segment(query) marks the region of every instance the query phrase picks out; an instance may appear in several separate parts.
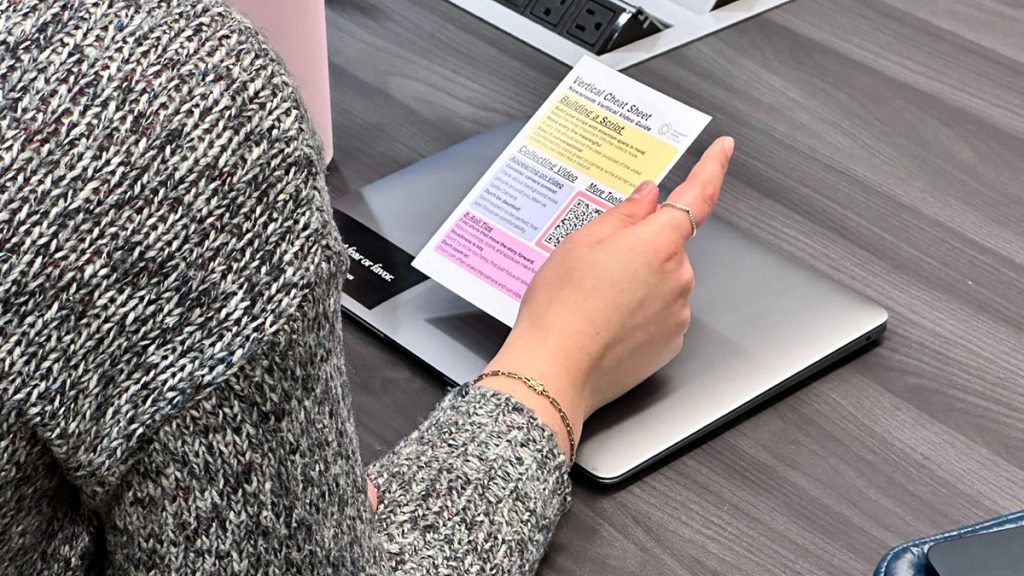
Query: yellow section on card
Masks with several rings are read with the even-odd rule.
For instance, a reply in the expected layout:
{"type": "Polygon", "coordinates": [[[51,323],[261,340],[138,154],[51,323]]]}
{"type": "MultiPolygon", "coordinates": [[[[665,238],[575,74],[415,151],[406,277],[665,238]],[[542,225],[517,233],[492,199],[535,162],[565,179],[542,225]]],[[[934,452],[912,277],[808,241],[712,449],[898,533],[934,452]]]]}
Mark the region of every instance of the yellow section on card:
{"type": "Polygon", "coordinates": [[[675,147],[632,125],[617,116],[566,92],[560,96],[526,137],[528,144],[547,154],[553,159],[579,171],[624,196],[630,195],[643,180],[656,180],[662,175],[676,155],[675,147]]]}

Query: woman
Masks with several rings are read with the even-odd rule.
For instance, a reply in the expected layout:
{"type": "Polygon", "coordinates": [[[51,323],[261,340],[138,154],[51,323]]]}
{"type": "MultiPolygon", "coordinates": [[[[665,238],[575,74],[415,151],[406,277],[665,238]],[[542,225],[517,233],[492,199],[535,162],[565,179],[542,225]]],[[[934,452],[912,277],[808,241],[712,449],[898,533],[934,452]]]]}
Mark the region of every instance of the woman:
{"type": "MultiPolygon", "coordinates": [[[[694,278],[682,246],[693,230],[684,210],[657,209],[657,188],[648,182],[623,203],[567,239],[540,271],[526,295],[516,327],[487,369],[513,371],[511,376],[492,376],[453,392],[418,430],[365,472],[358,454],[342,353],[340,287],[346,260],[328,208],[320,147],[281,64],[244,20],[215,0],[77,0],[8,2],[0,15],[0,574],[378,574],[528,574],[534,571],[569,500],[568,460],[587,417],[666,363],[680,349],[689,319],[688,297],[694,278]],[[520,375],[540,381],[557,404],[524,384],[520,375]]],[[[671,200],[692,208],[698,225],[711,213],[732,151],[731,139],[716,141],[671,200]]]]}

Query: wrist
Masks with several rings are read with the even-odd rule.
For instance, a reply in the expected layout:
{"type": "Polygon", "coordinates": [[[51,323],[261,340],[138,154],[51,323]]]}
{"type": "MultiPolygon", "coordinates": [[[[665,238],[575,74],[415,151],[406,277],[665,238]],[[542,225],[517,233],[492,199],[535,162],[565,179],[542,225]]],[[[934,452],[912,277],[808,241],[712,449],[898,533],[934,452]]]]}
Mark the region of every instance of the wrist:
{"type": "MultiPolygon", "coordinates": [[[[574,455],[574,443],[570,442],[568,430],[562,420],[558,411],[547,399],[533,391],[527,384],[513,378],[502,376],[493,376],[481,380],[476,386],[487,388],[503,393],[513,398],[532,412],[545,428],[551,432],[558,448],[566,457],[566,461],[570,464],[574,455]]],[[[570,421],[576,443],[580,430],[580,424],[570,421]]]]}
{"type": "Polygon", "coordinates": [[[564,367],[542,362],[537,358],[512,354],[504,349],[485,367],[485,372],[496,370],[513,372],[540,382],[545,390],[555,401],[553,402],[523,381],[514,377],[496,375],[485,378],[476,385],[493,389],[509,395],[533,411],[536,416],[553,434],[560,449],[566,454],[567,460],[571,460],[572,449],[567,428],[571,428],[576,443],[578,443],[587,411],[580,393],[582,380],[564,367]],[[562,412],[568,421],[568,427],[562,417],[562,412]],[[555,407],[556,402],[561,410],[555,407]]]}
{"type": "Polygon", "coordinates": [[[545,330],[531,329],[517,324],[501,348],[485,369],[499,369],[514,370],[542,381],[553,394],[556,390],[560,402],[578,412],[581,420],[585,420],[590,414],[587,384],[590,380],[590,363],[582,352],[582,346],[566,347],[565,342],[568,337],[545,330]]]}
{"type": "MultiPolygon", "coordinates": [[[[540,381],[549,392],[560,404],[574,426],[580,427],[590,413],[588,401],[585,390],[586,377],[584,372],[569,359],[555,359],[533,350],[505,345],[483,371],[498,370],[513,371],[540,381]]],[[[526,384],[512,380],[528,394],[536,395],[526,384]]]]}

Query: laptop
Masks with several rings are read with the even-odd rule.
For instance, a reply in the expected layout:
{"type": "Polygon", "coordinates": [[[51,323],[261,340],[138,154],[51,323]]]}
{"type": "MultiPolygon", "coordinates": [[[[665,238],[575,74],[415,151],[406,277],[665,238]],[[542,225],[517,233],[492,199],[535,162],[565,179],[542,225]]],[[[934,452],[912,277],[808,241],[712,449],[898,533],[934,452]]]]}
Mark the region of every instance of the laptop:
{"type": "MultiPolygon", "coordinates": [[[[866,298],[746,236],[743,232],[713,216],[687,248],[698,280],[691,297],[692,320],[683,351],[665,367],[623,397],[595,413],[586,423],[575,464],[584,474],[601,483],[620,482],[667,455],[698,440],[766,399],[878,339],[886,328],[887,312],[866,298]]],[[[526,122],[515,121],[469,139],[369,185],[335,199],[335,218],[352,259],[343,302],[346,312],[382,336],[432,366],[453,385],[473,379],[499,349],[509,329],[411,267],[411,260],[526,122]]]]}

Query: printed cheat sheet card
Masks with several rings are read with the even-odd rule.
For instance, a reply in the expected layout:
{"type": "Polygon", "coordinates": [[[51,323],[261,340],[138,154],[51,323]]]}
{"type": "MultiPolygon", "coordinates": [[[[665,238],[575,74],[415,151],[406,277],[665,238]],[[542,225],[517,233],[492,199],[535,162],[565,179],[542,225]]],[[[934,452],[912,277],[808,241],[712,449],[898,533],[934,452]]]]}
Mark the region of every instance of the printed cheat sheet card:
{"type": "Polygon", "coordinates": [[[566,77],[455,210],[414,260],[413,265],[463,298],[511,327],[527,286],[554,248],[569,234],[626,197],[644,180],[661,181],[711,118],[589,58],[584,58],[566,77]]]}

